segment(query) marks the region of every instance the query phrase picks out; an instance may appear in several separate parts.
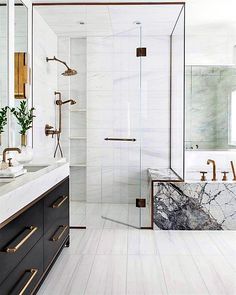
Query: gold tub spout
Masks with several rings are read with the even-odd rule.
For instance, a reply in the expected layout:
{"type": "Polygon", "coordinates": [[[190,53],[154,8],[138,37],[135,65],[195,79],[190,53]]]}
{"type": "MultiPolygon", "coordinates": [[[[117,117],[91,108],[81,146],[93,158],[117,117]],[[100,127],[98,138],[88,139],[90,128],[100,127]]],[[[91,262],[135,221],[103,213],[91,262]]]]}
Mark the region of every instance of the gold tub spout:
{"type": "Polygon", "coordinates": [[[213,174],[212,181],[216,181],[217,180],[216,177],[216,165],[214,160],[210,159],[207,160],[207,165],[211,164],[212,162],[213,168],[213,174]]]}
{"type": "Polygon", "coordinates": [[[233,175],[233,181],[236,181],[236,175],[233,161],[230,161],[233,175]]]}

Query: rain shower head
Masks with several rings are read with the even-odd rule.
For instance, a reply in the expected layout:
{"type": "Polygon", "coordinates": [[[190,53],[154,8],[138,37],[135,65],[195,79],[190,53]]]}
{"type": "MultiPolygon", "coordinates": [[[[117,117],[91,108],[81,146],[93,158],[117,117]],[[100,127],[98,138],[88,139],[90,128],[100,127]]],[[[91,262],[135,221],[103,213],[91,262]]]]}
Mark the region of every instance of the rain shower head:
{"type": "Polygon", "coordinates": [[[60,60],[54,56],[55,57],[51,58],[46,57],[46,60],[47,62],[52,61],[57,61],[65,65],[67,69],[61,74],[64,76],[72,76],[77,74],[77,71],[74,69],[69,68],[69,66],[64,61],[60,60]]]}
{"type": "Polygon", "coordinates": [[[77,74],[77,71],[74,69],[67,68],[69,69],[65,70],[66,71],[61,74],[64,76],[72,76],[77,74]]]}

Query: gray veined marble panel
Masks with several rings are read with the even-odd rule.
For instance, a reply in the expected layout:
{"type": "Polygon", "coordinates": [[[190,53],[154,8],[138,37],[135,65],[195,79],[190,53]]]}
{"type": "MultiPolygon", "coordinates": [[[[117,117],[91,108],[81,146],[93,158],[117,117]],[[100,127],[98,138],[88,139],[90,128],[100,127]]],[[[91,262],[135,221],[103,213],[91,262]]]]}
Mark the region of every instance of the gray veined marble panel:
{"type": "Polygon", "coordinates": [[[168,229],[179,230],[236,230],[236,185],[232,183],[172,183],[174,182],[167,183],[159,182],[154,185],[154,222],[159,229],[170,230],[168,229]]]}

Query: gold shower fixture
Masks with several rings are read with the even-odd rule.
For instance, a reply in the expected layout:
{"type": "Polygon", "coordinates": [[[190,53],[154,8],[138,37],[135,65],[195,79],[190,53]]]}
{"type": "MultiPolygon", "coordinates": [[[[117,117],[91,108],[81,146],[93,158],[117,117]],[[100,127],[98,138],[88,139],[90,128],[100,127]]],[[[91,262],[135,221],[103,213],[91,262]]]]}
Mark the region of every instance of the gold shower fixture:
{"type": "Polygon", "coordinates": [[[59,59],[54,56],[55,57],[51,58],[46,57],[46,60],[47,62],[52,61],[56,61],[63,64],[67,69],[61,74],[64,76],[72,76],[77,74],[77,71],[75,69],[71,69],[67,64],[66,62],[59,59]]]}
{"type": "Polygon", "coordinates": [[[51,135],[52,137],[56,134],[57,142],[54,154],[54,158],[55,158],[58,150],[60,151],[61,157],[63,157],[63,153],[60,142],[60,138],[62,130],[62,105],[69,103],[72,105],[76,104],[76,101],[71,99],[64,101],[62,101],[61,94],[61,92],[56,91],[55,90],[54,95],[59,97],[58,98],[55,102],[56,104],[59,108],[58,129],[54,128],[48,124],[45,125],[45,135],[47,136],[51,135]]]}

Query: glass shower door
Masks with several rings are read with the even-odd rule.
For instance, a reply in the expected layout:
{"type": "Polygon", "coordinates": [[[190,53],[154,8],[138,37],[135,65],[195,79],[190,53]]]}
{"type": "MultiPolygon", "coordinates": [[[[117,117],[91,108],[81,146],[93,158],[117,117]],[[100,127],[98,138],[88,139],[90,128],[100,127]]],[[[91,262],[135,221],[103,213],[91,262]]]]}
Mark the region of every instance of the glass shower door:
{"type": "Polygon", "coordinates": [[[108,123],[104,135],[104,140],[102,166],[102,193],[102,216],[104,219],[105,227],[116,227],[131,226],[139,229],[141,225],[141,213],[136,204],[141,197],[141,150],[140,135],[141,73],[141,64],[140,57],[136,57],[136,48],[141,47],[141,41],[140,26],[128,31],[111,36],[107,41],[111,49],[111,78],[110,76],[111,89],[108,104],[110,107],[110,112],[108,112],[108,123]]]}

